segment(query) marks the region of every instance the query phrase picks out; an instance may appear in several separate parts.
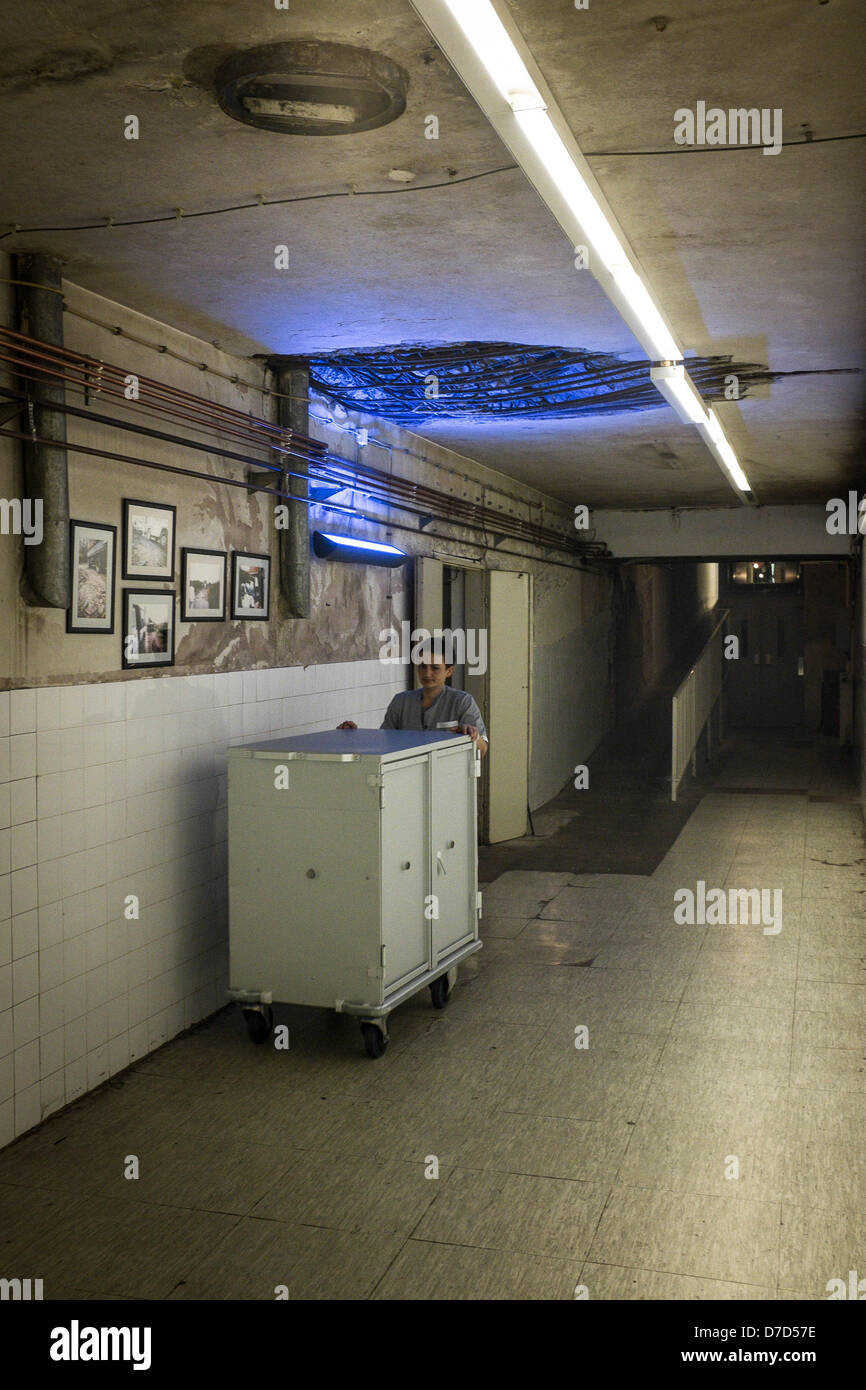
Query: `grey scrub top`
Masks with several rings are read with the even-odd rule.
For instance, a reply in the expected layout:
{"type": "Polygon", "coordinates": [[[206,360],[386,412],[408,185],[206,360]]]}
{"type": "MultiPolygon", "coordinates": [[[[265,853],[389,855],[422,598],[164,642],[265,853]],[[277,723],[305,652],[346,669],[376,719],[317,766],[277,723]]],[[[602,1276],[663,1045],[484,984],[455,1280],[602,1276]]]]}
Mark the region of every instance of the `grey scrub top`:
{"type": "Polygon", "coordinates": [[[472,695],[465,691],[454,689],[446,685],[440,694],[427,709],[422,709],[423,690],[419,689],[400,693],[393,698],[386,712],[381,728],[400,730],[435,730],[439,724],[455,721],[460,724],[474,725],[485,740],[489,743],[485,725],[479,709],[472,695]]]}

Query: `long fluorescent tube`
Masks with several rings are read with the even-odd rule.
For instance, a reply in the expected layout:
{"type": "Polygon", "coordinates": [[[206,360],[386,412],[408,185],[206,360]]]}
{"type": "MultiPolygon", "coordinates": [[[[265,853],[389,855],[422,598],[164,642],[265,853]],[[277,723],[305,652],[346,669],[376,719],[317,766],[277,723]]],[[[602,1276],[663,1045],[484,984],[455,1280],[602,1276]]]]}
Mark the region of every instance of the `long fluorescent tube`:
{"type": "Polygon", "coordinates": [[[681,363],[668,363],[651,367],[651,378],[658,389],[683,421],[697,426],[710,450],[721,465],[736,489],[743,493],[750,493],[750,486],[718,419],[713,409],[705,406],[702,398],[681,363]]]}
{"type": "Polygon", "coordinates": [[[660,392],[673,407],[684,422],[699,425],[708,425],[707,409],[681,363],[671,363],[651,367],[651,378],[660,392]]]}
{"type": "Polygon", "coordinates": [[[609,272],[614,266],[628,263],[627,253],[602,212],[589,186],[577,168],[569,152],[551,122],[546,109],[515,110],[515,119],[562,194],[602,263],[609,272]]]}
{"type": "Polygon", "coordinates": [[[502,96],[509,101],[518,94],[529,94],[542,100],[526,67],[499,16],[487,0],[445,0],[446,4],[502,96]]]}
{"type": "MultiPolygon", "coordinates": [[[[520,33],[498,0],[411,0],[414,8],[575,248],[587,246],[587,267],[622,317],[651,361],[681,363],[684,354],[641,274],[626,239],[520,33]]],[[[707,412],[687,382],[653,376],[656,385],[683,418],[697,427],[738,492],[750,492],[748,482],[715,416],[707,412]]]]}
{"type": "Polygon", "coordinates": [[[586,246],[588,266],[651,360],[682,358],[682,353],[667,322],[642,279],[635,261],[594,177],[510,16],[502,16],[491,0],[412,0],[414,7],[575,247],[586,246]]]}

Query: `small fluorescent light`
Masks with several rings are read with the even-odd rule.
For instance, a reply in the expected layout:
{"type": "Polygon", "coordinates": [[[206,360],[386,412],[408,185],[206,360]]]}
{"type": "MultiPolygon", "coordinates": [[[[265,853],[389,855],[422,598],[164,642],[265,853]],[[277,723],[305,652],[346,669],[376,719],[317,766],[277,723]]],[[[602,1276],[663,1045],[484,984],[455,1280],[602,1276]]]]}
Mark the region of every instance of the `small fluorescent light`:
{"type": "Polygon", "coordinates": [[[318,531],[313,531],[313,548],[316,555],[321,558],[382,564],[394,567],[401,565],[408,559],[407,553],[387,543],[374,542],[354,537],[318,531]]]}
{"type": "Polygon", "coordinates": [[[361,539],[336,535],[332,533],[322,533],[323,537],[334,545],[402,556],[406,554],[390,544],[372,542],[361,539]]]}

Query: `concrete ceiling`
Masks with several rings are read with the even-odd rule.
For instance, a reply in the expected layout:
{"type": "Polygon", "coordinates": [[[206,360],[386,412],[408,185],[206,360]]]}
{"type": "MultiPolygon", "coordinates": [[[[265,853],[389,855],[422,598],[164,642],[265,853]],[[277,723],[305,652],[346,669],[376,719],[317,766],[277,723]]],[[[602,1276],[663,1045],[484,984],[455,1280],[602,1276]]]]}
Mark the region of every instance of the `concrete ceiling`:
{"type": "MultiPolygon", "coordinates": [[[[285,12],[262,0],[79,0],[73,7],[32,0],[0,15],[0,123],[4,131],[0,221],[28,228],[201,212],[257,199],[332,197],[141,227],[20,233],[0,241],[4,250],[44,250],[64,257],[68,279],[242,354],[322,352],[405,342],[513,341],[644,355],[588,274],[573,268],[572,250],[520,172],[508,155],[406,0],[294,0],[285,12]],[[310,138],[257,131],[228,119],[207,84],[218,59],[237,48],[299,36],[375,47],[403,66],[411,76],[407,111],[389,126],[360,135],[310,138]],[[416,186],[400,192],[386,176],[391,168],[414,170],[416,186]],[[290,246],[290,269],[274,270],[276,244],[290,246]],[[126,115],[139,117],[140,140],[123,139],[126,115]],[[439,116],[440,139],[425,140],[425,116],[439,116]]],[[[686,352],[731,354],[781,372],[805,371],[719,413],[761,503],[821,500],[861,481],[863,376],[820,374],[864,365],[863,141],[833,139],[866,131],[866,97],[860,75],[866,14],[860,0],[669,0],[619,0],[579,10],[565,0],[515,0],[514,17],[598,178],[686,352]],[[815,138],[770,158],[755,150],[674,151],[674,111],[706,105],[782,108],[784,139],[815,138]]],[[[620,506],[730,503],[735,497],[696,434],[663,405],[656,411],[562,422],[439,423],[420,432],[571,502],[620,506]]]]}

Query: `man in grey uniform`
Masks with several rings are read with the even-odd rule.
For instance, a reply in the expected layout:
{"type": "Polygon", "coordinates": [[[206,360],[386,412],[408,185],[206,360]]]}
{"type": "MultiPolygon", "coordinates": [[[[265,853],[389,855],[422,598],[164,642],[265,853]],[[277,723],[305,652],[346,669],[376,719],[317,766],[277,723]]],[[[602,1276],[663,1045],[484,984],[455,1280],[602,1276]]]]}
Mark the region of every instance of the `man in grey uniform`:
{"type": "MultiPolygon", "coordinates": [[[[453,671],[453,665],[446,665],[441,649],[432,648],[421,653],[423,660],[418,663],[419,688],[400,693],[393,698],[380,728],[400,730],[431,730],[451,728],[456,732],[466,734],[477,744],[482,758],[487,753],[489,742],[481,713],[471,693],[446,687],[445,682],[453,671]]],[[[338,727],[342,729],[354,729],[358,727],[352,720],[345,720],[338,727]]]]}
{"type": "MultiPolygon", "coordinates": [[[[446,687],[445,681],[453,672],[453,665],[446,665],[441,647],[434,645],[420,653],[423,659],[418,664],[420,688],[396,694],[389,705],[380,728],[400,730],[433,730],[445,727],[469,736],[477,744],[482,758],[487,754],[488,744],[484,722],[474,698],[467,692],[446,687]]],[[[457,967],[447,971],[449,992],[457,983],[457,967]]],[[[347,720],[338,725],[339,729],[358,729],[354,721],[347,720]]]]}

